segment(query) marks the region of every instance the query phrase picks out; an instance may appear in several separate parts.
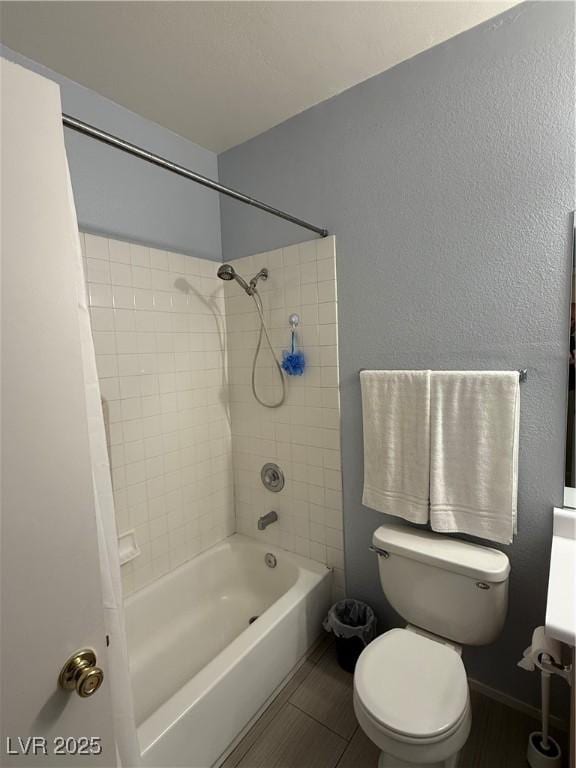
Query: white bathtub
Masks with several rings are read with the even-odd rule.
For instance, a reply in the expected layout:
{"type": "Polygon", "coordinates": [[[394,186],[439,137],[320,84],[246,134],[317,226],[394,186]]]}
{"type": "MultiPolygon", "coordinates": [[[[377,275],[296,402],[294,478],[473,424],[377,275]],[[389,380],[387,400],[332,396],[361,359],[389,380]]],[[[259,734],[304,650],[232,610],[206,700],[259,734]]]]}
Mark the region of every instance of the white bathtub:
{"type": "Polygon", "coordinates": [[[126,619],[132,682],[143,766],[205,768],[214,764],[321,633],[321,622],[330,604],[331,572],[324,566],[239,535],[234,535],[126,600],[126,619]],[[277,567],[269,568],[263,560],[268,551],[277,557],[277,567]],[[249,625],[252,616],[260,617],[249,625]]]}

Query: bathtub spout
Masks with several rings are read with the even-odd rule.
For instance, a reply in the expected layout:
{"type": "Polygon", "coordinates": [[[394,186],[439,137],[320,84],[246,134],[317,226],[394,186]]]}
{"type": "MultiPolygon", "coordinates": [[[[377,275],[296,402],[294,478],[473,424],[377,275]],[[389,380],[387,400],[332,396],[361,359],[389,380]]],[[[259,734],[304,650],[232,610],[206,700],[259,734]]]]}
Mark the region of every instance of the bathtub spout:
{"type": "Polygon", "coordinates": [[[257,524],[258,530],[264,530],[271,524],[278,520],[278,514],[274,511],[270,511],[265,515],[261,516],[258,520],[257,524]]]}

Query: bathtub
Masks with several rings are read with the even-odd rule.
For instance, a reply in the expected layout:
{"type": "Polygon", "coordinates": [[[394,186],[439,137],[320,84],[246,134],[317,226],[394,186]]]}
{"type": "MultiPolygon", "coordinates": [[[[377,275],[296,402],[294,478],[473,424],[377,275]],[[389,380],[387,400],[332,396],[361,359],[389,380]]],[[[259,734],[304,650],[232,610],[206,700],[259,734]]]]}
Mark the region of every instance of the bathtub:
{"type": "Polygon", "coordinates": [[[143,766],[205,768],[215,764],[321,633],[321,622],[330,604],[331,572],[325,566],[237,534],[230,537],[127,599],[125,605],[127,635],[132,685],[143,766]],[[277,564],[273,569],[264,563],[266,552],[276,556],[277,564]]]}

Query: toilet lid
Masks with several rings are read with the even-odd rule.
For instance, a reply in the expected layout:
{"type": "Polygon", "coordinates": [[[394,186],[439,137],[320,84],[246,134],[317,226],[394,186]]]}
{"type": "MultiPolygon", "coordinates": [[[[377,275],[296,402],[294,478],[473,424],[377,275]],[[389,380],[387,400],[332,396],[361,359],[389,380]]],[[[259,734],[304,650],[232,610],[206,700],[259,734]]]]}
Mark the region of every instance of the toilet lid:
{"type": "Polygon", "coordinates": [[[441,735],[455,726],[464,714],[468,699],[468,685],[464,666],[458,653],[450,647],[407,630],[393,629],[370,643],[360,656],[355,670],[354,683],[357,698],[366,711],[386,729],[413,738],[431,738],[441,735]]]}

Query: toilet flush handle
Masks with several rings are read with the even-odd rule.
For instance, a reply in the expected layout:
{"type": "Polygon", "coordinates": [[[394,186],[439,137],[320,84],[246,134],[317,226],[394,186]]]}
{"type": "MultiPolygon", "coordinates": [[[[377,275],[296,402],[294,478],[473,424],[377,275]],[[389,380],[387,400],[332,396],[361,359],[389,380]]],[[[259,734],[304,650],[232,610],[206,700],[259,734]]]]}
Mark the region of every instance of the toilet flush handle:
{"type": "Polygon", "coordinates": [[[370,551],[374,552],[379,556],[384,558],[385,559],[389,558],[390,556],[389,552],[378,547],[371,545],[370,544],[369,549],[370,551]]]}

